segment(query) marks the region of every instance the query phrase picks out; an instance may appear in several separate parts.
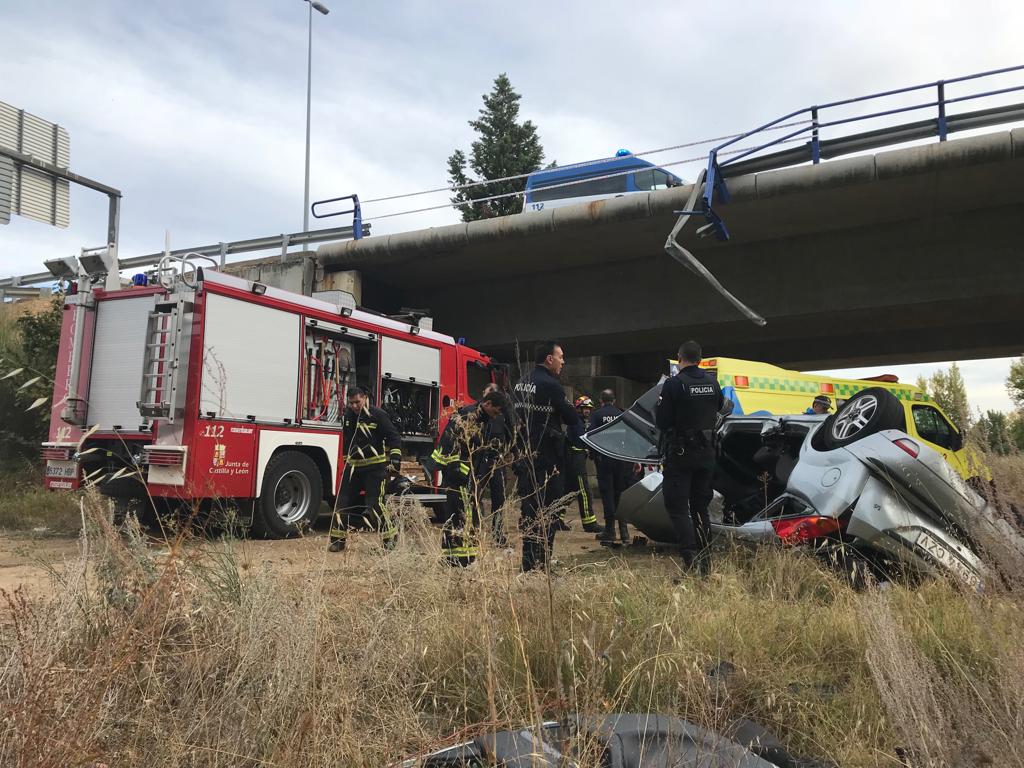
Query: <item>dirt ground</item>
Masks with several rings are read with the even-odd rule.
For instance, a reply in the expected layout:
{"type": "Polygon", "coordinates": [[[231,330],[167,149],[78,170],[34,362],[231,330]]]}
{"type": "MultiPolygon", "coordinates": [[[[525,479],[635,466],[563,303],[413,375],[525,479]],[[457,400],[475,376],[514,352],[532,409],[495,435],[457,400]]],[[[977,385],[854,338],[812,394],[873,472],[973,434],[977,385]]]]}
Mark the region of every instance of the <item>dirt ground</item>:
{"type": "MultiPolygon", "coordinates": [[[[307,535],[300,538],[272,541],[256,539],[244,539],[235,543],[235,550],[242,570],[268,570],[285,575],[298,575],[330,568],[336,562],[350,566],[361,558],[373,556],[376,535],[371,532],[351,533],[348,551],[343,555],[327,553],[327,523],[323,522],[307,535]]],[[[0,532],[0,590],[11,592],[19,587],[31,596],[43,597],[53,589],[52,572],[59,572],[77,562],[81,545],[78,538],[50,536],[41,537],[25,533],[0,532]]],[[[555,549],[555,559],[564,566],[580,562],[596,563],[609,561],[616,556],[651,556],[646,549],[608,549],[598,544],[593,534],[583,532],[578,521],[572,522],[573,530],[558,533],[555,549]]],[[[511,566],[518,565],[519,547],[517,542],[514,550],[501,554],[509,559],[511,566]]],[[[152,537],[148,544],[157,552],[167,549],[166,543],[152,537]]]]}

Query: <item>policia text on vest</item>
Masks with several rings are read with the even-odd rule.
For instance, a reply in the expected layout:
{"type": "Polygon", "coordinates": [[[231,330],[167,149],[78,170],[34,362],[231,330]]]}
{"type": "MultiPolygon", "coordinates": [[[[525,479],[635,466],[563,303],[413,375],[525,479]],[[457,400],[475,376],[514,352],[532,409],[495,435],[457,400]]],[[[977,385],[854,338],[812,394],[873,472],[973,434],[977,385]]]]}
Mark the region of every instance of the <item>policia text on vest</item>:
{"type": "Polygon", "coordinates": [[[564,364],[564,354],[560,345],[551,340],[537,345],[535,352],[536,367],[514,387],[513,396],[519,427],[516,450],[518,455],[514,468],[521,500],[520,529],[523,537],[522,566],[524,571],[547,568],[554,544],[556,522],[547,511],[547,505],[561,497],[565,491],[561,469],[565,464],[567,444],[581,445],[579,438],[583,431],[581,420],[557,378],[564,364]]]}

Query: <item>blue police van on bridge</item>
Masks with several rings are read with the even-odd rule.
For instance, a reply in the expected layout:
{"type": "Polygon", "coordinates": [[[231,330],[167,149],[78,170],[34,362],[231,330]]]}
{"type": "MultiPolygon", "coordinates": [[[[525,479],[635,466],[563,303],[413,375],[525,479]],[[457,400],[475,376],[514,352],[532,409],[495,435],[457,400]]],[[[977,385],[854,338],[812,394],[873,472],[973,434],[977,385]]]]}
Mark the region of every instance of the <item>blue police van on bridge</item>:
{"type": "Polygon", "coordinates": [[[589,163],[536,171],[528,177],[525,190],[523,213],[537,212],[553,208],[615,197],[638,192],[647,192],[681,185],[685,182],[679,177],[648,161],[633,155],[626,150],[619,150],[616,157],[589,163]]]}

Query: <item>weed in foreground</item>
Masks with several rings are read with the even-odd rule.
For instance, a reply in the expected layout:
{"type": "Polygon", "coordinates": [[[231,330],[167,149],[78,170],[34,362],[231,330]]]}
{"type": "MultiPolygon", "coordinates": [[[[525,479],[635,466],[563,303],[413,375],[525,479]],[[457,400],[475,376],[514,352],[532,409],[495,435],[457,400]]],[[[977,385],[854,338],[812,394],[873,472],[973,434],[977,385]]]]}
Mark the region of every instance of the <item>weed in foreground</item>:
{"type": "Polygon", "coordinates": [[[719,731],[746,717],[774,729],[793,752],[851,765],[898,765],[903,754],[915,765],[963,763],[984,755],[1004,765],[1024,765],[1012,736],[1021,732],[1020,700],[1024,697],[1024,625],[1016,592],[969,596],[941,581],[912,592],[900,586],[857,593],[810,557],[784,551],[728,552],[710,580],[671,584],[675,569],[666,558],[622,557],[565,568],[556,577],[517,574],[515,560],[487,548],[476,566],[452,570],[439,563],[437,533],[411,505],[397,510],[404,532],[399,550],[383,556],[372,533],[339,558],[313,554],[300,575],[283,576],[260,567],[240,567],[241,544],[233,539],[193,540],[185,532],[156,546],[112,528],[102,500],[89,494],[83,506],[86,523],[80,560],[61,573],[53,599],[44,603],[8,594],[0,676],[0,764],[20,767],[107,764],[162,766],[377,766],[469,736],[540,721],[621,711],[664,711],[719,731]]]}

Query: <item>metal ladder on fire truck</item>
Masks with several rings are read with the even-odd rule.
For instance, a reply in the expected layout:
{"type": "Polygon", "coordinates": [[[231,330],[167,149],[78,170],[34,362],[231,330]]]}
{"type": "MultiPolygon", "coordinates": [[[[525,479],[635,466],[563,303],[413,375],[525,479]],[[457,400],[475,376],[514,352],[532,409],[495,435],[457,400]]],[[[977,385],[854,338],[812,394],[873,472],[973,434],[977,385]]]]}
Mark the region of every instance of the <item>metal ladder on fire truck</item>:
{"type": "Polygon", "coordinates": [[[182,368],[181,359],[187,351],[183,342],[184,320],[186,315],[192,311],[198,280],[198,260],[209,262],[215,269],[219,267],[218,261],[208,255],[192,252],[179,255],[165,255],[160,261],[154,274],[155,279],[168,291],[168,299],[156,301],[154,308],[148,315],[144,351],[144,360],[140,398],[137,404],[141,415],[148,421],[159,419],[170,423],[174,422],[178,412],[179,374],[182,368]]]}

